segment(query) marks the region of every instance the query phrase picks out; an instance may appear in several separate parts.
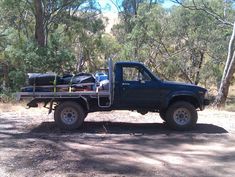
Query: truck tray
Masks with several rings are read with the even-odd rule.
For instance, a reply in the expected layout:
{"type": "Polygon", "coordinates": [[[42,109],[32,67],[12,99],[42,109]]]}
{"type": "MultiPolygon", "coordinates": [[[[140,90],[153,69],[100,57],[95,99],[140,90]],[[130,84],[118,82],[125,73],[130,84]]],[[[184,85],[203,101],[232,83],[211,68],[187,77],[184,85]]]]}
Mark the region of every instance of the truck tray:
{"type": "Polygon", "coordinates": [[[55,98],[78,98],[82,96],[89,96],[93,98],[102,97],[106,97],[110,96],[110,93],[111,92],[103,90],[105,91],[98,91],[100,92],[94,91],[87,91],[69,92],[18,92],[17,97],[18,101],[19,100],[27,98],[46,98],[50,99],[55,98]]]}
{"type": "MultiPolygon", "coordinates": [[[[88,97],[93,98],[97,98],[98,106],[104,108],[108,108],[112,105],[113,99],[113,68],[112,60],[110,59],[109,58],[108,76],[109,82],[108,89],[106,90],[100,90],[97,86],[96,88],[96,83],[83,83],[64,85],[56,85],[36,86],[37,85],[21,88],[24,90],[22,91],[17,93],[17,100],[28,99],[32,99],[30,100],[37,99],[44,100],[44,98],[46,103],[50,99],[52,103],[54,99],[61,99],[66,98],[64,99],[73,98],[88,97]],[[109,100],[108,104],[102,105],[100,99],[101,98],[102,98],[105,97],[109,99],[109,100]]],[[[82,98],[85,99],[87,98],[82,98]]]]}

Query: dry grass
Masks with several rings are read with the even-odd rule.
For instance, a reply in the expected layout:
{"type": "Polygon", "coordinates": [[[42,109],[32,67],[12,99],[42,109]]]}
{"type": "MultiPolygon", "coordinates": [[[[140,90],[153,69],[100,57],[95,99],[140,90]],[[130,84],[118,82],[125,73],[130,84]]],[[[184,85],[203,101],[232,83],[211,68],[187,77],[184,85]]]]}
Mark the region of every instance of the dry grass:
{"type": "Polygon", "coordinates": [[[235,112],[235,85],[234,85],[232,86],[231,86],[229,90],[229,94],[226,102],[225,110],[228,111],[235,112]]]}
{"type": "Polygon", "coordinates": [[[17,111],[21,109],[25,109],[22,103],[12,104],[14,103],[0,103],[0,112],[6,112],[17,111]]]}
{"type": "MultiPolygon", "coordinates": [[[[0,101],[0,113],[3,112],[19,112],[21,113],[27,111],[27,101],[20,101],[22,102],[14,103],[1,103],[0,101]]],[[[37,109],[34,110],[44,109],[43,110],[45,109],[41,107],[43,106],[41,106],[37,109]]]]}

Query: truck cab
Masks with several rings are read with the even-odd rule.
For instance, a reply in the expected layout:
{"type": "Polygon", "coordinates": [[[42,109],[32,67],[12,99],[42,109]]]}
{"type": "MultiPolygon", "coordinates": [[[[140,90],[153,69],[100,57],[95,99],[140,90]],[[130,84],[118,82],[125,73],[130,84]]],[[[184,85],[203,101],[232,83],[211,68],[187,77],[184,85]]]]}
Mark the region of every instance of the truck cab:
{"type": "Polygon", "coordinates": [[[155,76],[151,71],[142,64],[137,62],[117,62],[114,69],[115,75],[114,104],[113,106],[117,108],[130,109],[137,110],[141,112],[146,112],[150,111],[159,112],[166,110],[168,106],[176,101],[183,101],[190,102],[197,109],[203,110],[206,104],[208,104],[208,100],[205,100],[204,97],[207,92],[207,90],[196,85],[176,82],[164,81],[155,76]]]}
{"type": "Polygon", "coordinates": [[[115,66],[114,73],[115,71],[114,94],[114,107],[126,109],[143,110],[159,109],[160,105],[160,101],[163,93],[161,92],[165,92],[161,88],[162,81],[152,74],[143,64],[136,62],[118,62],[115,66]]]}

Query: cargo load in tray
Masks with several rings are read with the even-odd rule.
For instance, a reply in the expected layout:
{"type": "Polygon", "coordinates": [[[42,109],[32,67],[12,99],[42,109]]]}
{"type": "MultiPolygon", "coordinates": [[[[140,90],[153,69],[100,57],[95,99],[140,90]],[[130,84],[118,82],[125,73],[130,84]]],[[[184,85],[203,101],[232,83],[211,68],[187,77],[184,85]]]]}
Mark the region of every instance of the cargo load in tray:
{"type": "Polygon", "coordinates": [[[76,91],[89,91],[94,89],[95,88],[96,80],[94,76],[92,74],[88,73],[81,73],[74,75],[69,74],[69,75],[60,76],[55,74],[47,74],[35,73],[31,73],[27,75],[29,75],[29,79],[28,80],[29,86],[25,87],[24,87],[20,90],[23,92],[62,92],[67,91],[71,92],[76,91]]]}

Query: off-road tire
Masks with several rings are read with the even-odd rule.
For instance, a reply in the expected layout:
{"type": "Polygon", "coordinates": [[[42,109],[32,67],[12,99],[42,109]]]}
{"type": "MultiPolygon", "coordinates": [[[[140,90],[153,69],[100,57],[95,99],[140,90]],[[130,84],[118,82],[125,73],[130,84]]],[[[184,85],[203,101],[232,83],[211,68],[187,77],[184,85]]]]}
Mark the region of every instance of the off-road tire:
{"type": "Polygon", "coordinates": [[[198,117],[196,109],[191,103],[182,101],[178,101],[180,102],[176,102],[169,106],[169,107],[166,112],[166,116],[165,118],[168,126],[173,129],[176,130],[180,131],[189,130],[193,129],[195,127],[198,117]]]}
{"type": "Polygon", "coordinates": [[[54,114],[54,118],[55,122],[59,128],[66,130],[73,130],[79,128],[82,124],[83,123],[86,116],[86,114],[82,106],[75,102],[61,102],[56,108],[54,114]]]}

